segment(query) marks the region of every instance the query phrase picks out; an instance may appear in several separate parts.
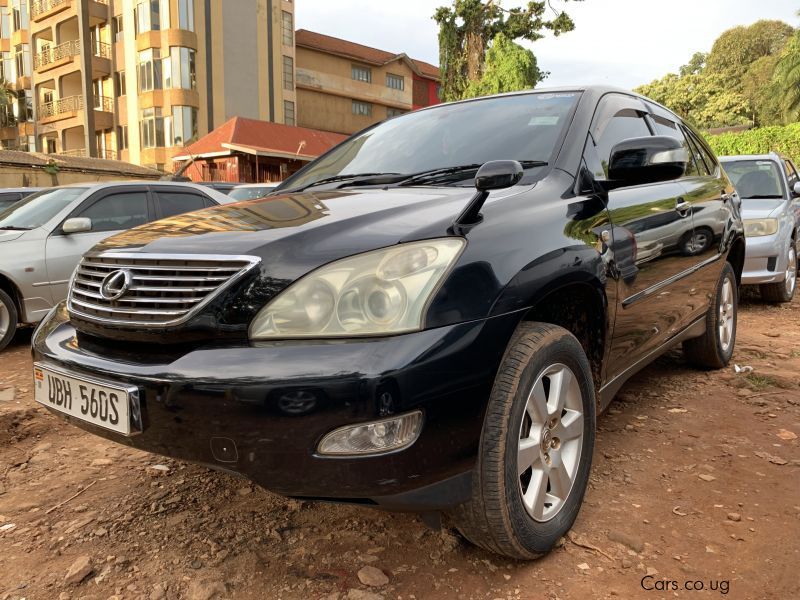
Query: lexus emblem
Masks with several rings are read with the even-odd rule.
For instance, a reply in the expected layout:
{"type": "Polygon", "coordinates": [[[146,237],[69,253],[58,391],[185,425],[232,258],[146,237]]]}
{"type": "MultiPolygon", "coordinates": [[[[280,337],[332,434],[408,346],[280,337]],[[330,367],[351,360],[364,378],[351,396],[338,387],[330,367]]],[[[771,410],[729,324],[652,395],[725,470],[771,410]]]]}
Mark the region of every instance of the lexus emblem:
{"type": "Polygon", "coordinates": [[[100,289],[100,295],[106,300],[112,301],[121,298],[127,291],[131,284],[131,274],[129,270],[121,269],[109,273],[102,281],[100,289]]]}

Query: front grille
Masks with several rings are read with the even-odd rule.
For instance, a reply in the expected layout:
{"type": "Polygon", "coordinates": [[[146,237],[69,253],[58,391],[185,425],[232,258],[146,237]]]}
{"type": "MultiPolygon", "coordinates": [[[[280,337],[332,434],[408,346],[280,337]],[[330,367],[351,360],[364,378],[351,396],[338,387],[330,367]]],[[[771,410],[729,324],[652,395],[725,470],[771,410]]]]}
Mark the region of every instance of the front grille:
{"type": "Polygon", "coordinates": [[[250,256],[162,255],[131,253],[107,253],[94,256],[84,256],[77,268],[71,283],[68,301],[68,309],[72,315],[104,323],[158,327],[176,325],[188,320],[225,288],[232,284],[258,263],[259,258],[250,256]],[[115,285],[103,287],[107,278],[115,285]],[[108,276],[116,273],[123,273],[113,278],[108,276]]]}

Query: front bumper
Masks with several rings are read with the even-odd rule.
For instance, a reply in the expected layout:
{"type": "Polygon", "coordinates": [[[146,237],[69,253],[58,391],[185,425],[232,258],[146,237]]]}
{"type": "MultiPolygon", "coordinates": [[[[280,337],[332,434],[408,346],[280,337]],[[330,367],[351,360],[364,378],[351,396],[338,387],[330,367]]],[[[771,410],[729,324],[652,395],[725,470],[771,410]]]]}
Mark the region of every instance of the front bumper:
{"type": "Polygon", "coordinates": [[[128,438],[56,412],[59,416],[88,431],[137,448],[241,474],[269,490],[288,496],[376,504],[395,509],[436,510],[464,502],[470,493],[470,473],[475,462],[485,407],[504,349],[521,315],[516,313],[399,336],[372,339],[287,341],[210,345],[186,350],[162,350],[159,355],[86,336],[73,329],[63,304],[43,321],[32,340],[34,359],[49,366],[139,388],[142,428],[128,438]],[[417,409],[423,410],[424,422],[419,439],[405,450],[379,456],[334,458],[315,455],[317,444],[325,434],[338,427],[417,409]]]}
{"type": "Polygon", "coordinates": [[[781,282],[785,280],[788,258],[787,252],[789,240],[784,241],[780,233],[769,236],[746,237],[746,254],[742,276],[742,284],[759,284],[781,282]]]}

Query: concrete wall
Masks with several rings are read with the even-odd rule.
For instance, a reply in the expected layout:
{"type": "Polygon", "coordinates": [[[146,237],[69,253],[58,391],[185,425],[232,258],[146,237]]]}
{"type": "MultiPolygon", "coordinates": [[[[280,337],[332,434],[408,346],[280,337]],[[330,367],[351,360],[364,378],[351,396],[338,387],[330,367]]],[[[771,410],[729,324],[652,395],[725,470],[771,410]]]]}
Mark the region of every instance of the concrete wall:
{"type": "Polygon", "coordinates": [[[45,187],[78,183],[106,181],[115,181],[136,179],[149,180],[159,179],[157,174],[150,177],[134,177],[130,175],[121,175],[113,173],[90,173],[62,170],[53,176],[40,169],[33,169],[20,166],[12,166],[0,165],[0,187],[45,187]]]}

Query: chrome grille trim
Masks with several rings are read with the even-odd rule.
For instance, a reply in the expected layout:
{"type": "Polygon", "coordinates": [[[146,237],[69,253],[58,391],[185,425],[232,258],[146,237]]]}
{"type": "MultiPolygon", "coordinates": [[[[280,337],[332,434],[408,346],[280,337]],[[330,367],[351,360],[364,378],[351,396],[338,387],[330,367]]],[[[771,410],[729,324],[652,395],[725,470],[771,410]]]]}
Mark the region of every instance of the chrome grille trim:
{"type": "Polygon", "coordinates": [[[84,256],[70,280],[67,306],[70,314],[83,319],[104,324],[157,328],[170,327],[184,323],[195,315],[221,292],[232,285],[259,264],[260,258],[247,255],[156,254],[132,252],[107,252],[84,256]],[[130,273],[130,285],[122,296],[115,300],[104,299],[103,280],[108,274],[123,269],[130,273]]]}

